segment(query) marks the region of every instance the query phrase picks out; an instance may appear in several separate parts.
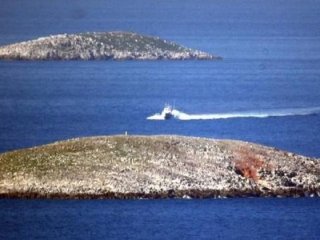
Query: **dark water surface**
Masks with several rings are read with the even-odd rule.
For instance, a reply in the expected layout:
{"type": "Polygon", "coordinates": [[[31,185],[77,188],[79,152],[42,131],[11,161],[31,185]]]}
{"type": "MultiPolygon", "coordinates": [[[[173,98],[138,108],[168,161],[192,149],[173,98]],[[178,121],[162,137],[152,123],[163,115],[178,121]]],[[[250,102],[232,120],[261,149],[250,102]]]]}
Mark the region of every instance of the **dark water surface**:
{"type": "Polygon", "coordinates": [[[254,199],[197,200],[152,200],[118,201],[106,200],[76,201],[0,200],[0,222],[1,226],[0,239],[143,239],[283,239],[319,239],[320,231],[320,199],[301,198],[297,199],[254,199]]]}

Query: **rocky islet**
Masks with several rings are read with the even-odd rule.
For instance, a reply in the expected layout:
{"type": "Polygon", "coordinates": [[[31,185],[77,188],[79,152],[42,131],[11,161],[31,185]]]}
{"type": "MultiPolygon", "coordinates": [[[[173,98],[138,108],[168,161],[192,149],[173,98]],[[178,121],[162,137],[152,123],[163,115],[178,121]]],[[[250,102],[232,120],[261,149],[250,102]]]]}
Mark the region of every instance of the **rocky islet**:
{"type": "Polygon", "coordinates": [[[173,42],[161,39],[157,37],[147,36],[129,32],[120,32],[93,32],[74,34],[62,34],[43,37],[37,39],[8,45],[0,47],[0,59],[13,60],[111,60],[159,60],[163,59],[172,60],[186,60],[190,59],[203,60],[216,60],[221,58],[205,52],[184,47],[173,42]]]}
{"type": "Polygon", "coordinates": [[[281,197],[320,196],[320,163],[319,159],[310,158],[268,147],[240,141],[222,140],[175,136],[105,136],[68,140],[38,147],[4,153],[0,155],[0,197],[44,198],[105,198],[109,199],[158,198],[208,198],[231,197],[281,197]]]}

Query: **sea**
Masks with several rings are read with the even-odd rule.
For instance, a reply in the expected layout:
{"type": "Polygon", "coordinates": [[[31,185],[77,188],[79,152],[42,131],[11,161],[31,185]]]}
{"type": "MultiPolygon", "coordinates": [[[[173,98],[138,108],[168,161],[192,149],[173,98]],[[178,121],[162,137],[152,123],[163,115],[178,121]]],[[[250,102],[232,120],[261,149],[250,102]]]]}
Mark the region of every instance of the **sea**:
{"type": "Polygon", "coordinates": [[[320,218],[319,198],[277,199],[249,198],[247,199],[163,200],[80,200],[57,201],[53,200],[0,200],[0,220],[1,226],[0,239],[46,239],[50,240],[63,239],[137,239],[141,240],[158,239],[230,239],[234,240],[243,239],[307,239],[318,240],[320,232],[319,228],[320,218]]]}
{"type": "MultiPolygon", "coordinates": [[[[221,139],[235,139],[257,143],[311,157],[320,157],[320,1],[314,0],[183,0],[117,0],[70,0],[42,1],[2,0],[0,10],[0,45],[8,44],[60,33],[127,31],[159,37],[223,57],[221,61],[37,61],[0,61],[0,152],[4,152],[74,138],[101,135],[127,134],[132,135],[148,135],[171,134],[221,139]],[[166,103],[174,106],[174,118],[166,121],[159,115],[166,103]]],[[[0,200],[0,239],[75,239],[283,239],[320,239],[320,199],[290,199],[250,199],[119,201],[101,200],[84,201],[0,200]]]]}

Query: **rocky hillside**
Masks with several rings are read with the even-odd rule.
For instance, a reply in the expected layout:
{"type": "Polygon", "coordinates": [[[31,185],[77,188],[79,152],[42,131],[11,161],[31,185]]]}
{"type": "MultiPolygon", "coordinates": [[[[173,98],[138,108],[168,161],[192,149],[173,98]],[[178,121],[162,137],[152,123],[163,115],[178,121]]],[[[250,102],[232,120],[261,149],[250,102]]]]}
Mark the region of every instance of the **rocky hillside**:
{"type": "Polygon", "coordinates": [[[203,59],[208,60],[220,58],[204,52],[183,47],[175,43],[160,39],[156,37],[144,36],[135,33],[123,32],[104,32],[94,33],[66,34],[49,36],[40,38],[33,40],[9,45],[0,47],[0,59],[25,60],[103,60],[107,59],[124,60],[134,59],[143,60],[171,59],[173,60],[196,59],[203,59]]]}
{"type": "Polygon", "coordinates": [[[320,196],[320,160],[301,156],[267,147],[244,142],[173,136],[109,136],[107,137],[96,137],[70,140],[33,148],[4,153],[0,155],[0,197],[89,198],[159,198],[174,197],[189,198],[255,196],[320,196]]]}

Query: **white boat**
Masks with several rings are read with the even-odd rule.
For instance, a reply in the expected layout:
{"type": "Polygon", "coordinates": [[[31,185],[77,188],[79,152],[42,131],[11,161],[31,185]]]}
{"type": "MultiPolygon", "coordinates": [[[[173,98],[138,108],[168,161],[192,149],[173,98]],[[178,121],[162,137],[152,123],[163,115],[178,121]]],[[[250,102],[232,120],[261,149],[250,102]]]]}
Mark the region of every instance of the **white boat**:
{"type": "Polygon", "coordinates": [[[172,118],[173,116],[173,112],[172,114],[173,108],[171,105],[168,104],[167,103],[162,111],[161,116],[163,116],[165,120],[172,118]]]}

